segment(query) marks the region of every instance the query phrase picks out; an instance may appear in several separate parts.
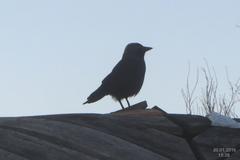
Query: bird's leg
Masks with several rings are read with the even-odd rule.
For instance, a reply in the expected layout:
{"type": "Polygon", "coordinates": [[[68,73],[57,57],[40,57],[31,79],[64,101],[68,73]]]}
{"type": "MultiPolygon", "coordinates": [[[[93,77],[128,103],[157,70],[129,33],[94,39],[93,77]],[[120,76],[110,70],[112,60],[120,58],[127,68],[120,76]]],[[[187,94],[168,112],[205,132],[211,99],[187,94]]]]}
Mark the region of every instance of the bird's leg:
{"type": "Polygon", "coordinates": [[[129,104],[128,98],[125,98],[127,102],[128,106],[129,108],[130,106],[130,102],[129,104]]]}
{"type": "Polygon", "coordinates": [[[118,100],[123,110],[125,109],[121,101],[122,100],[118,100]]]}

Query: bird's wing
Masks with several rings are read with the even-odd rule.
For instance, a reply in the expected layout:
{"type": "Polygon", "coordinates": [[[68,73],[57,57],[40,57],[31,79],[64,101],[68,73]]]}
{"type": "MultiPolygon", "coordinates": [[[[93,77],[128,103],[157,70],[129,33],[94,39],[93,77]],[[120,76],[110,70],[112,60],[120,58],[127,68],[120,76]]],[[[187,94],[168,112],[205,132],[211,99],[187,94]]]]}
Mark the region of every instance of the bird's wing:
{"type": "Polygon", "coordinates": [[[126,85],[127,81],[128,83],[130,79],[131,81],[131,77],[134,76],[135,73],[134,72],[136,67],[137,67],[135,63],[136,63],[135,61],[127,60],[120,60],[117,65],[113,68],[112,72],[102,81],[102,84],[106,86],[107,87],[111,87],[116,86],[120,87],[126,85]]]}

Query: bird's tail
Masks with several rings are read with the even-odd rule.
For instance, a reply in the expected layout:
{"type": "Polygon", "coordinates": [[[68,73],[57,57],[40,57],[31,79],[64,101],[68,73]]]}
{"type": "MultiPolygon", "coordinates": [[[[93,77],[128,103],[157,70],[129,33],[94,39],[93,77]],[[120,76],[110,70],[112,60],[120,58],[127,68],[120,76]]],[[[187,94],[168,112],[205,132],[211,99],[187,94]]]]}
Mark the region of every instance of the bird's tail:
{"type": "Polygon", "coordinates": [[[87,99],[87,101],[82,104],[92,103],[97,101],[104,97],[106,95],[106,91],[104,90],[102,86],[101,86],[93,92],[87,99]]]}

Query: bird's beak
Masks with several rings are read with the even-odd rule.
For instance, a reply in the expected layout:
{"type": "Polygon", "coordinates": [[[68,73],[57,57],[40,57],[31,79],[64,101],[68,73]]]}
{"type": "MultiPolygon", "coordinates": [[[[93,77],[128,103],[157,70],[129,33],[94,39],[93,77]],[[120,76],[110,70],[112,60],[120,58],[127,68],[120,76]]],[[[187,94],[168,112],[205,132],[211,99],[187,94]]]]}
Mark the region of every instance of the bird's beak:
{"type": "Polygon", "coordinates": [[[148,47],[144,46],[145,52],[150,50],[154,48],[151,47],[148,47]]]}

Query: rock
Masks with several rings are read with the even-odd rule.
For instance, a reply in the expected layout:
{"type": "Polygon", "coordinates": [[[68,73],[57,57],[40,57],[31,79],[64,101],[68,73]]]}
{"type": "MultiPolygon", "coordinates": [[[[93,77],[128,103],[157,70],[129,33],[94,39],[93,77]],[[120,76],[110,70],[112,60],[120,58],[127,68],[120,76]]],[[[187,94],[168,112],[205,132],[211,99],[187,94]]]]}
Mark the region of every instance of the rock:
{"type": "Polygon", "coordinates": [[[234,118],[235,121],[240,122],[240,119],[238,118],[234,118]]]}
{"type": "Polygon", "coordinates": [[[240,158],[240,148],[237,148],[239,149],[235,152],[237,153],[232,153],[232,155],[228,158],[226,159],[229,160],[239,160],[240,158]]]}
{"type": "Polygon", "coordinates": [[[184,134],[185,137],[190,139],[195,136],[209,128],[211,124],[210,120],[208,118],[197,115],[193,115],[175,114],[169,114],[165,115],[167,118],[177,124],[183,128],[184,134]]]}
{"type": "Polygon", "coordinates": [[[135,144],[131,143],[112,135],[90,128],[84,126],[45,119],[33,118],[15,118],[7,120],[0,121],[0,148],[8,151],[12,154],[20,155],[27,159],[36,160],[74,160],[72,159],[85,160],[108,159],[120,160],[124,159],[129,160],[135,159],[136,160],[142,159],[165,160],[169,160],[169,159],[135,144]]]}
{"type": "MultiPolygon", "coordinates": [[[[58,160],[67,159],[85,159],[83,160],[102,159],[125,160],[132,159],[151,159],[178,160],[179,158],[195,160],[195,158],[188,144],[184,138],[178,137],[182,135],[182,129],[178,126],[161,115],[163,113],[156,110],[143,110],[139,112],[140,109],[130,110],[131,114],[77,114],[55,115],[30,117],[10,118],[4,118],[0,119],[0,137],[4,137],[0,141],[0,149],[11,150],[11,154],[21,155],[25,155],[24,158],[37,160],[44,159],[58,160]]],[[[126,110],[124,113],[128,113],[126,110]]]]}
{"type": "Polygon", "coordinates": [[[0,150],[0,160],[27,160],[27,159],[19,155],[14,154],[8,151],[1,149],[0,150]]]}
{"type": "Polygon", "coordinates": [[[234,154],[239,149],[240,139],[240,129],[227,128],[221,127],[212,127],[207,130],[199,135],[198,135],[193,139],[192,144],[193,145],[201,160],[216,160],[222,158],[228,158],[229,155],[234,154]]]}
{"type": "Polygon", "coordinates": [[[167,112],[157,106],[155,106],[151,109],[153,110],[157,110],[163,114],[161,115],[166,115],[167,113],[167,112]]]}
{"type": "Polygon", "coordinates": [[[43,117],[58,121],[63,121],[67,123],[72,123],[78,125],[84,125],[88,127],[122,139],[137,145],[145,148],[153,152],[168,158],[171,159],[176,160],[180,157],[187,159],[194,159],[194,155],[191,150],[187,143],[184,139],[173,134],[182,135],[182,129],[170,121],[166,117],[158,116],[149,116],[133,115],[129,116],[109,115],[86,115],[78,116],[74,115],[71,117],[67,116],[66,118],[62,117],[43,117]],[[174,150],[174,154],[172,153],[174,150]]]}
{"type": "Polygon", "coordinates": [[[128,108],[123,109],[125,110],[121,110],[114,112],[110,113],[113,115],[121,115],[126,116],[128,115],[141,117],[150,116],[150,117],[155,116],[162,116],[166,114],[167,113],[156,106],[151,109],[146,109],[147,107],[147,102],[145,101],[138,103],[128,108]]]}
{"type": "MultiPolygon", "coordinates": [[[[59,121],[76,124],[79,125],[83,125],[91,128],[100,129],[107,129],[105,130],[111,129],[115,132],[117,133],[125,129],[136,129],[140,130],[149,129],[155,129],[179,136],[182,136],[183,134],[182,128],[167,119],[166,117],[160,116],[157,114],[152,114],[152,112],[150,112],[146,111],[146,113],[140,114],[120,114],[122,115],[114,114],[107,114],[103,115],[99,114],[74,114],[62,115],[42,116],[37,118],[41,118],[48,119],[59,121]],[[117,130],[119,126],[119,130],[114,131],[116,128],[117,130]]],[[[138,111],[135,113],[139,113],[138,111]]]]}
{"type": "Polygon", "coordinates": [[[148,117],[155,116],[161,116],[166,115],[158,110],[152,109],[144,109],[146,110],[140,109],[136,109],[134,110],[124,111],[118,112],[114,112],[110,114],[117,115],[121,115],[125,116],[129,115],[134,116],[134,115],[139,117],[142,116],[142,117],[145,116],[150,116],[148,117]]]}
{"type": "Polygon", "coordinates": [[[216,112],[213,112],[209,114],[206,117],[211,121],[211,125],[214,126],[224,127],[235,128],[240,128],[240,123],[228,116],[222,115],[221,114],[216,112]]]}
{"type": "Polygon", "coordinates": [[[124,109],[119,110],[114,112],[112,112],[112,114],[125,112],[129,112],[135,110],[133,111],[140,110],[145,110],[148,106],[146,101],[143,101],[141,102],[131,106],[124,109]]]}
{"type": "Polygon", "coordinates": [[[133,106],[132,108],[108,114],[66,114],[41,116],[6,118],[0,118],[0,160],[76,160],[165,160],[214,160],[221,159],[238,160],[240,155],[240,129],[236,129],[219,127],[211,127],[208,119],[202,116],[190,115],[169,114],[157,107],[150,109],[146,109],[147,106],[146,101],[133,106]]]}

